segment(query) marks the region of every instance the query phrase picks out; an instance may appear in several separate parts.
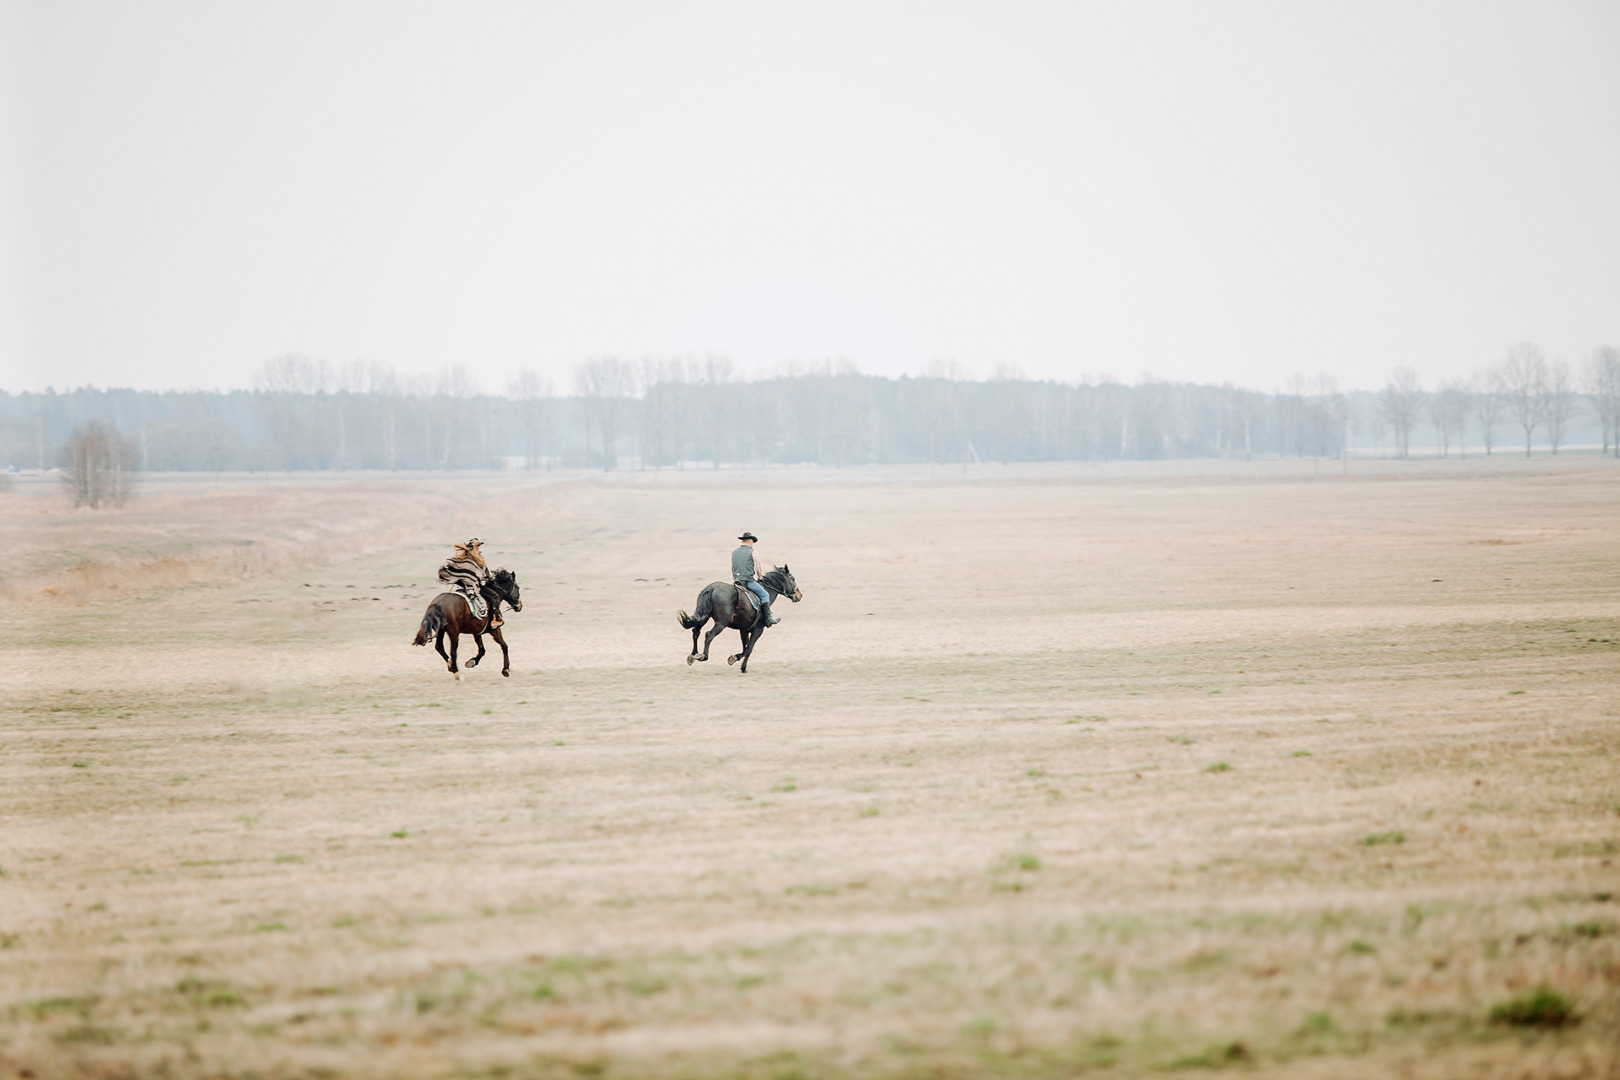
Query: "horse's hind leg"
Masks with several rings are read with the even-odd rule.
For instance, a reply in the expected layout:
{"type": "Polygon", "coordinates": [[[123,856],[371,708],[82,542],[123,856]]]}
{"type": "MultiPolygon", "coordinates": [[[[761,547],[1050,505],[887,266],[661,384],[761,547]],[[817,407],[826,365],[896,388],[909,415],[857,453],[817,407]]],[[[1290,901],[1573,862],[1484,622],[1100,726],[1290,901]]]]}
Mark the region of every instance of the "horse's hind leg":
{"type": "Polygon", "coordinates": [[[454,671],[452,656],[445,650],[445,641],[448,630],[441,628],[436,635],[435,646],[436,650],[451,671],[454,671]]]}
{"type": "Polygon", "coordinates": [[[452,631],[450,635],[450,647],[449,670],[453,675],[456,681],[460,681],[461,676],[457,666],[456,660],[459,642],[459,632],[452,631]]]}
{"type": "Polygon", "coordinates": [[[473,631],[473,637],[478,649],[476,656],[467,661],[465,667],[470,670],[476,667],[484,656],[486,652],[481,631],[473,631]]]}
{"type": "Polygon", "coordinates": [[[710,647],[714,638],[723,631],[728,628],[716,618],[712,627],[704,637],[704,645],[702,654],[697,658],[701,661],[707,661],[709,658],[710,647]]]}
{"type": "Polygon", "coordinates": [[[692,665],[698,654],[698,643],[699,635],[706,620],[700,622],[692,628],[692,648],[691,652],[686,659],[688,666],[692,665]]]}

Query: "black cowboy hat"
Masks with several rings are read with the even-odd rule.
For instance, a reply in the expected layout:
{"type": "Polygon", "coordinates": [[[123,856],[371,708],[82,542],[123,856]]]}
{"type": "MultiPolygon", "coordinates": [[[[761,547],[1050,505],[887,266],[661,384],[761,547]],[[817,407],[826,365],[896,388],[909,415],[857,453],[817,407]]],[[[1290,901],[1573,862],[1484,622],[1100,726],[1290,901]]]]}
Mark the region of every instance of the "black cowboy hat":
{"type": "Polygon", "coordinates": [[[751,532],[746,531],[737,538],[740,540],[746,541],[751,540],[757,542],[759,538],[753,535],[751,532]]]}

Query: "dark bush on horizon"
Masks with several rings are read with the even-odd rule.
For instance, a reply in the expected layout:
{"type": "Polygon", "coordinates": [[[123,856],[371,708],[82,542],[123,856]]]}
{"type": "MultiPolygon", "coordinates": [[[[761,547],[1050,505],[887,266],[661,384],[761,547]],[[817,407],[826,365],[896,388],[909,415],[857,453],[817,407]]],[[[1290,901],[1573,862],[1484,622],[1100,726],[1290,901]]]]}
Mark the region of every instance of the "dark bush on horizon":
{"type": "Polygon", "coordinates": [[[112,425],[100,420],[92,420],[74,428],[61,454],[62,477],[73,493],[75,506],[87,506],[93,509],[109,506],[122,506],[130,495],[138,469],[138,457],[134,445],[112,425]]]}

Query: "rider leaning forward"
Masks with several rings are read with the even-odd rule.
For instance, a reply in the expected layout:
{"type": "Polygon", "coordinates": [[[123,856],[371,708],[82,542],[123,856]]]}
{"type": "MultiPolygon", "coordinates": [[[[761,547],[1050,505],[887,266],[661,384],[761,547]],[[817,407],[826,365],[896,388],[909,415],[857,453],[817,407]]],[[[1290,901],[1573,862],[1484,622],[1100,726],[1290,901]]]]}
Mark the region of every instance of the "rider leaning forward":
{"type": "Polygon", "coordinates": [[[453,584],[464,583],[471,577],[475,591],[481,594],[490,607],[490,628],[503,626],[500,616],[500,599],[484,591],[483,587],[489,583],[491,577],[489,569],[481,551],[482,540],[474,536],[465,543],[455,543],[453,554],[439,571],[440,581],[453,584]]]}
{"type": "Polygon", "coordinates": [[[750,532],[746,531],[738,538],[742,543],[732,554],[732,570],[734,583],[747,588],[758,602],[763,616],[763,625],[770,626],[781,622],[771,614],[769,593],[760,582],[764,576],[760,561],[754,547],[759,539],[750,532]]]}

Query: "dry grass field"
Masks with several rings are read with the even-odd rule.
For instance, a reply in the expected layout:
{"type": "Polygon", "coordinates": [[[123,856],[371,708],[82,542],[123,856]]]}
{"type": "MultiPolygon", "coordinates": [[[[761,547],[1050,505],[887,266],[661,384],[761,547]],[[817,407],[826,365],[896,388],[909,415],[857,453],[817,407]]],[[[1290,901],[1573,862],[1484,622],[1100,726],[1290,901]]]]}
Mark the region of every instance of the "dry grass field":
{"type": "Polygon", "coordinates": [[[1620,1077],[1620,469],[1591,458],[1325,467],[1294,463],[672,473],[610,476],[154,480],[126,510],[75,514],[43,486],[0,493],[6,663],[0,671],[0,1077],[1027,1077],[1229,1071],[1252,1077],[1620,1077]],[[436,657],[409,644],[450,542],[478,533],[492,561],[518,570],[526,607],[508,617],[513,676],[488,663],[453,683],[436,657]],[[762,640],[747,676],[720,660],[689,668],[675,613],[722,573],[743,527],[795,572],[805,595],[762,640]]]}

